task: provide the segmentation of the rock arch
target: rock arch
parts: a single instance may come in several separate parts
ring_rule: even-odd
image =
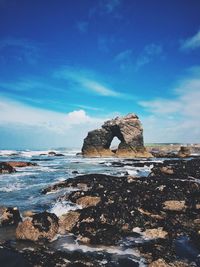
[[[86,138],[84,139],[84,143],[82,149],[82,154],[85,156],[99,157],[100,156],[106,157],[107,156],[113,156],[114,154],[110,149],[111,142],[115,136],[121,141],[116,152],[116,156],[129,157],[145,157],[152,156],[146,150],[144,146],[143,137],[143,131],[141,123],[137,115],[133,114],[129,114],[124,117],[117,117],[114,119],[106,121],[102,126],[101,129],[97,129],[89,132]]]

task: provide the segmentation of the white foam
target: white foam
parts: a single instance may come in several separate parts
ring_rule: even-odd
[[[0,192],[9,192],[18,191],[22,189],[23,187],[23,185],[18,183],[16,183],[12,184],[14,183],[7,185],[3,187],[0,187]]]
[[[59,217],[63,215],[63,214],[67,214],[70,211],[79,209],[83,208],[81,206],[70,202],[64,201],[58,201],[60,202],[56,202],[50,210],[50,212],[55,214]]]
[[[91,252],[104,252],[121,256],[125,255],[138,258],[138,262],[140,267],[146,266],[138,251],[136,249],[128,248],[127,249],[122,247],[114,246],[90,246],[82,244],[78,244],[77,242],[73,243],[67,243],[61,244],[61,247],[70,251],[80,250],[84,252],[84,253]]]
[[[18,154],[19,152],[20,151],[12,150],[0,150],[0,156],[10,156],[12,154]]]

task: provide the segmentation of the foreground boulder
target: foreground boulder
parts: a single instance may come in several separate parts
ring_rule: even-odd
[[[21,219],[19,211],[16,207],[0,207],[0,226],[2,226],[17,225],[21,220]]]
[[[148,152],[147,152],[144,146],[143,137],[143,129],[140,121],[137,115],[133,114],[129,114],[124,117],[117,117],[114,119],[106,121],[102,126],[101,129],[94,130],[88,133],[88,136],[84,139],[84,143],[82,149],[82,153],[84,156],[95,157],[119,156],[120,157],[148,157],[153,156]],[[111,143],[114,137],[116,137],[121,141],[119,145],[118,149],[113,152],[110,148]]]
[[[59,226],[58,223],[58,219],[56,215],[51,213],[45,212],[41,212],[43,213],[36,214],[31,217],[26,218],[23,222],[19,224],[16,230],[16,238],[19,239],[35,241],[42,239],[52,240],[54,238],[58,231]]]
[[[16,172],[15,168],[11,166],[11,165],[6,162],[0,162],[0,174],[7,174]]]

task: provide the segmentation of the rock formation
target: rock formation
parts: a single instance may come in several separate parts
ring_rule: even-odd
[[[84,156],[95,157],[101,157],[101,156],[105,157],[109,156],[130,157],[149,157],[152,155],[147,152],[144,146],[143,139],[143,129],[140,121],[137,115],[131,113],[124,117],[117,117],[114,119],[106,121],[102,126],[101,129],[97,129],[89,132],[87,136],[84,140],[84,143],[82,148],[82,152]],[[114,137],[117,137],[120,141],[118,148],[115,152],[111,151],[110,146],[112,141]]]
[[[41,239],[52,240],[56,234],[57,234],[59,225],[58,224],[58,219],[56,215],[52,213],[44,212],[33,215],[32,217],[27,217],[23,222],[18,224],[18,226],[16,230],[16,238],[18,239],[36,241]]]
[[[21,220],[21,219],[19,211],[17,207],[8,207],[0,206],[0,226],[2,226],[17,225]]]

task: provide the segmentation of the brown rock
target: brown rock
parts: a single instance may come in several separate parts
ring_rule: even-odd
[[[160,228],[154,229],[148,229],[141,233],[146,237],[152,239],[156,239],[161,238],[163,239],[167,237],[168,233],[166,231],[165,232],[161,226]]]
[[[16,171],[11,165],[6,162],[0,162],[0,174],[7,174],[16,172]]]
[[[32,211],[28,211],[30,210],[26,211],[25,211],[22,213],[23,217],[31,217],[36,214],[37,213],[35,213]]]
[[[38,166],[36,165],[38,164],[29,162],[15,161],[11,161],[7,162],[10,166],[15,167],[27,167]]]
[[[171,266],[167,264],[164,259],[159,259],[155,261],[153,261],[150,265],[149,263],[149,267],[169,267]]]
[[[178,152],[178,157],[184,158],[185,157],[189,157],[191,155],[190,148],[189,147],[181,146],[179,151]]]
[[[170,174],[168,175],[174,174],[174,172],[171,166],[163,166],[165,167],[161,167],[160,170],[163,174]]]
[[[76,200],[76,202],[79,206],[80,205],[85,208],[85,207],[96,206],[101,200],[101,198],[99,197],[87,196],[83,196],[85,197],[81,197]]]
[[[59,219],[59,231],[61,234],[65,234],[66,232],[70,232],[74,226],[75,226],[79,219],[80,215],[80,213],[74,211],[70,211],[66,214],[62,215]]]
[[[26,218],[23,222],[19,224],[16,230],[16,238],[19,239],[35,241],[42,239],[52,240],[58,232],[58,219],[56,215],[51,213],[45,212],[33,215],[31,218]]]
[[[174,200],[171,200],[163,202],[164,207],[162,208],[166,210],[176,211],[180,211],[185,209],[186,207],[185,202],[184,200],[180,201]]]
[[[84,237],[80,235],[77,237],[77,241],[80,241],[81,243],[88,244],[90,243],[90,239],[88,237]]]
[[[101,129],[94,130],[88,133],[88,136],[84,139],[84,143],[82,149],[82,153],[84,156],[95,157],[107,157],[111,156],[126,157],[152,157],[152,155],[145,149],[143,141],[143,129],[140,121],[137,115],[133,114],[129,114],[124,117],[117,117],[114,119],[106,121],[102,126]],[[114,137],[116,137],[121,141],[119,145],[118,149],[112,152],[110,148],[111,143]]]

